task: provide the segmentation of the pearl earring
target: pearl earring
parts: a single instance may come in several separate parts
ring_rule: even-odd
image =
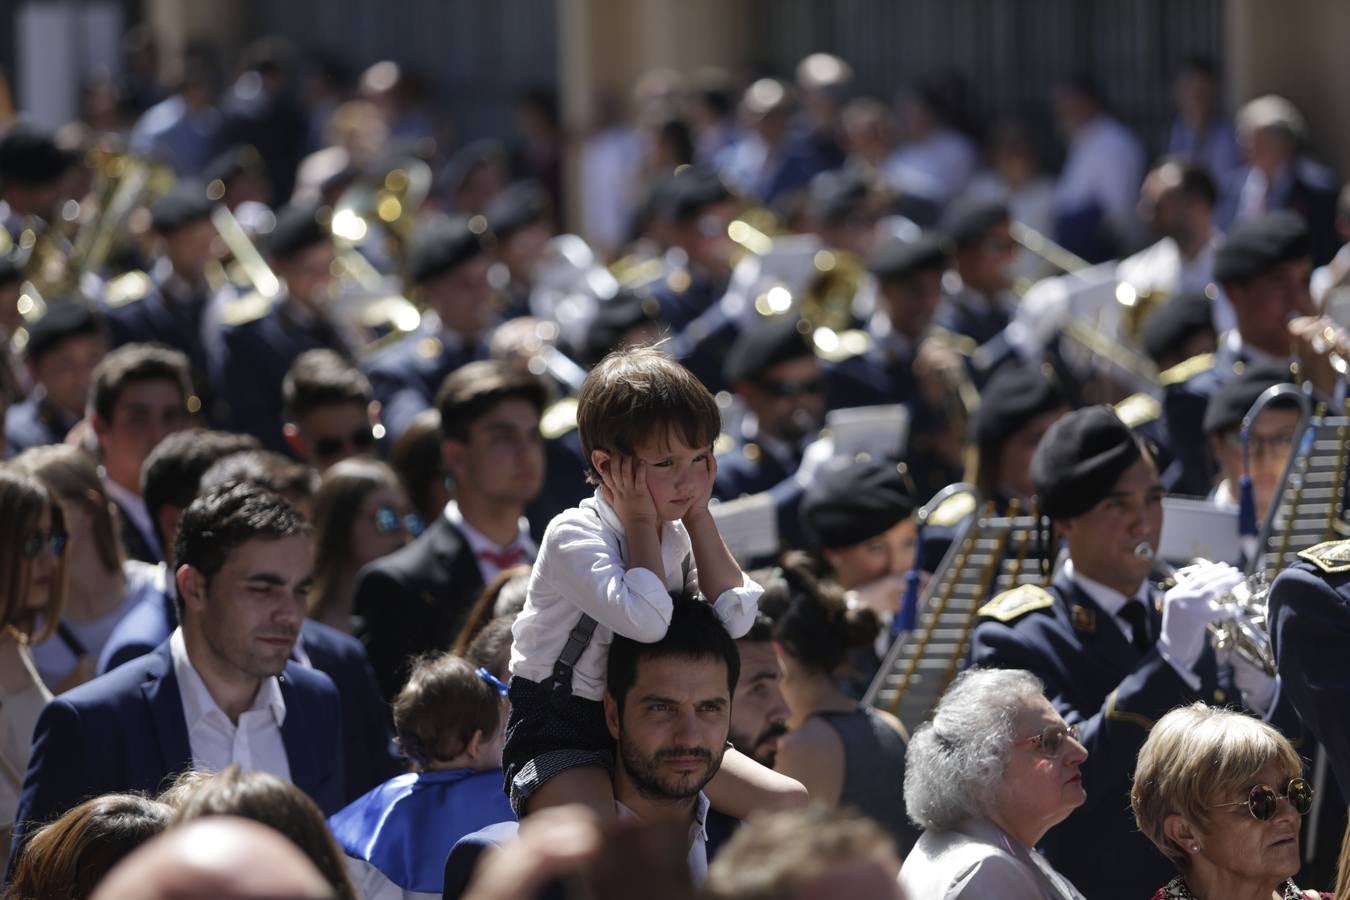
[[[1200,846],[1197,844],[1192,844],[1191,851],[1194,853],[1198,853],[1200,850]]]

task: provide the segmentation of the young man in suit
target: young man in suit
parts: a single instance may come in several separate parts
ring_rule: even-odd
[[[343,762],[339,698],[330,678],[289,660],[306,608],[314,561],[309,524],[280,497],[250,484],[229,486],[199,498],[182,514],[175,541],[180,627],[152,653],[63,695],[45,708],[35,729],[33,752],[19,802],[10,870],[35,824],[51,821],[88,797],[115,791],[157,791],[188,769],[219,771],[231,763],[270,773],[299,786],[328,814],[343,806]]]
[[[361,635],[385,698],[396,696],[407,675],[409,658],[421,653],[449,648],[482,586],[510,565],[531,563],[537,551],[524,516],[525,506],[541,491],[544,480],[544,447],[538,424],[546,399],[545,386],[534,376],[513,372],[505,363],[478,360],[462,367],[446,378],[437,398],[443,431],[442,456],[454,484],[455,498],[417,540],[366,567],[358,577],[354,607],[363,621]]]

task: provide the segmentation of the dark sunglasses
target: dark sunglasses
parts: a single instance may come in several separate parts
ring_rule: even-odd
[[[1252,816],[1261,821],[1268,821],[1275,815],[1280,799],[1287,798],[1298,815],[1305,815],[1311,809],[1314,791],[1310,783],[1301,777],[1289,780],[1285,793],[1279,793],[1272,787],[1266,784],[1258,784],[1253,786],[1246,799],[1229,803],[1215,804],[1216,807],[1247,806]]]
[[[1068,738],[1078,741],[1080,733],[1080,726],[1076,724],[1071,726],[1050,726],[1040,733],[1029,737],[1014,741],[1015,746],[1026,744],[1038,745],[1042,753],[1051,757],[1057,756]]]
[[[420,536],[424,528],[421,518],[415,513],[400,515],[397,510],[390,506],[385,505],[377,508],[375,512],[375,525],[377,532],[383,535],[388,534],[406,532],[414,537]]]
[[[358,451],[367,450],[374,446],[376,439],[370,427],[365,425],[345,437],[337,436],[327,436],[318,438],[313,442],[316,455],[322,457],[329,457],[336,456],[349,446]]]
[[[479,667],[476,672],[480,678],[495,689],[498,694],[503,697],[507,697],[509,693],[508,685],[493,675],[489,670],[484,667]]]
[[[21,551],[24,557],[29,560],[35,560],[41,553],[44,546],[50,545],[53,555],[60,557],[63,553],[68,540],[68,534],[55,528],[47,532],[36,531],[28,535],[24,540],[21,546]]]
[[[823,379],[816,378],[802,381],[780,381],[774,382],[766,381],[760,382],[761,389],[772,396],[779,398],[788,398],[806,395],[818,394],[822,391]]]

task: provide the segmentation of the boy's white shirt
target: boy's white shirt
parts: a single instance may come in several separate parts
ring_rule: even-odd
[[[525,606],[514,624],[510,673],[538,683],[548,680],[573,628],[584,612],[598,622],[591,640],[574,668],[572,690],[576,696],[598,701],[603,698],[609,646],[615,633],[649,644],[664,637],[672,615],[672,593],[692,593],[697,590],[697,574],[689,536],[681,521],[662,523],[660,535],[663,574],[643,568],[625,569],[624,529],[617,515],[597,490],[595,496],[556,516],[548,526],[530,578]],[[733,638],[740,638],[753,625],[762,588],[745,575],[740,586],[723,592],[713,603],[717,615]]]

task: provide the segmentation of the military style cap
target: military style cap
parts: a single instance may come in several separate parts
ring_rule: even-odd
[[[732,194],[714,171],[701,167],[691,166],[676,171],[657,186],[653,200],[654,211],[658,216],[677,222],[686,222],[697,217],[707,207],[732,199]]]
[[[1008,363],[996,369],[981,392],[979,405],[972,421],[972,434],[976,444],[983,447],[1000,445],[1032,418],[1059,408],[1068,407],[1070,402],[1057,378],[1038,367],[1016,363]]]
[[[1216,252],[1213,277],[1220,283],[1245,282],[1282,263],[1311,255],[1311,243],[1307,226],[1297,213],[1287,210],[1264,213],[1256,218],[1240,222],[1231,229]]]
[[[903,278],[918,272],[945,269],[948,261],[947,247],[942,239],[935,234],[927,233],[910,242],[890,235],[883,239],[866,258],[866,269],[877,278],[883,280]]]
[[[1244,417],[1265,390],[1275,385],[1295,382],[1289,367],[1278,363],[1248,364],[1232,379],[1220,385],[1208,401],[1203,418],[1203,427],[1206,434],[1221,433],[1240,426]],[[1298,405],[1293,398],[1280,398],[1271,402],[1269,408],[1297,409]]]
[[[60,148],[49,133],[23,124],[13,127],[0,138],[0,181],[8,181],[19,184],[38,185],[50,184],[60,178],[74,161],[72,154]]]
[[[266,251],[271,258],[285,259],[292,257],[304,250],[332,239],[328,228],[320,222],[318,209],[315,205],[303,204],[284,207],[276,214],[276,224],[266,241]]]
[[[728,384],[751,380],[769,368],[779,363],[815,355],[811,343],[800,327],[801,320],[793,313],[755,322],[738,336],[729,351],[723,367],[724,378]]]
[[[842,548],[856,545],[883,533],[912,514],[916,506],[908,477],[897,463],[867,460],[827,466],[805,490],[799,512],[803,530],[813,544],[824,549]]]
[[[1169,300],[1150,315],[1146,321],[1142,335],[1143,346],[1148,356],[1155,362],[1166,358],[1179,350],[1194,335],[1203,331],[1215,332],[1210,299],[1202,292],[1181,294]]]
[[[168,192],[153,203],[150,209],[152,229],[163,234],[167,234],[193,222],[209,219],[213,206],[206,193],[206,185],[194,179],[186,179],[177,181]]]
[[[976,198],[959,201],[951,207],[943,223],[943,230],[956,247],[963,248],[979,243],[999,224],[1009,222],[1011,217],[1007,203],[1000,199]]]
[[[517,231],[544,219],[549,209],[549,198],[542,186],[537,182],[530,180],[515,183],[507,187],[488,204],[485,213],[489,228],[499,240],[504,240]]]
[[[28,340],[24,350],[30,360],[38,360],[59,346],[64,341],[75,336],[101,336],[102,324],[99,314],[81,297],[74,296],[66,298],[60,298],[50,304],[41,318],[27,325]]]
[[[418,226],[410,242],[407,266],[407,280],[412,285],[418,285],[454,269],[484,252],[485,248],[480,233],[473,230],[469,219],[460,216],[431,219]]]
[[[865,211],[871,197],[868,184],[860,174],[851,170],[842,169],[818,173],[810,182],[808,205],[811,219],[825,226],[835,225],[860,212]]]
[[[1134,435],[1109,406],[1093,406],[1074,411],[1057,421],[1045,434],[1033,455],[1030,472],[1043,512],[1053,519],[1069,519],[1085,513],[1106,497],[1121,475],[1142,456],[1141,445]]]

